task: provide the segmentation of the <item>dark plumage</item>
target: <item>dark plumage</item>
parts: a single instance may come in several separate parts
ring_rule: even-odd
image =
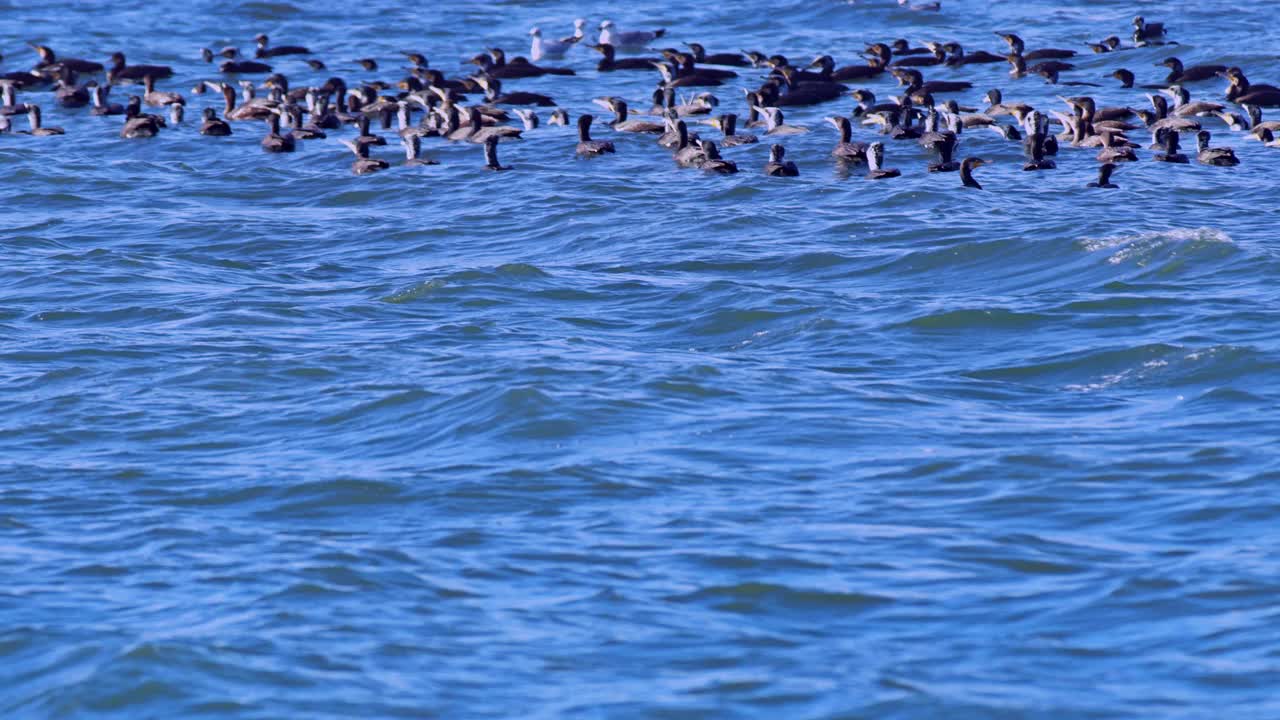
[[[257,45],[255,53],[255,58],[266,58],[290,55],[308,55],[312,53],[308,48],[300,46],[293,46],[287,45],[283,46],[269,47],[269,39],[267,35],[263,34],[259,34],[254,38]]]
[[[172,77],[174,73],[171,67],[155,65],[128,65],[124,53],[116,52],[111,57],[111,66],[107,73],[108,83],[115,84],[140,81],[149,76],[157,80]]]
[[[217,117],[215,108],[205,108],[202,112],[202,117],[203,121],[199,131],[200,135],[213,136],[230,136],[232,131],[228,123]]]
[[[1200,65],[1185,67],[1178,57],[1169,57],[1156,65],[1168,67],[1170,71],[1165,80],[1166,84],[1195,82],[1213,79],[1221,73],[1226,71],[1228,67],[1221,65]]]
[[[588,157],[601,155],[607,153],[616,153],[614,142],[608,141],[592,140],[590,136],[590,127],[594,119],[591,114],[583,114],[578,118],[577,125],[579,140],[576,147],[576,153],[580,156]]]
[[[753,64],[741,53],[724,53],[708,54],[705,50],[704,46],[698,43],[686,43],[697,63],[737,67],[749,67]]]
[[[963,186],[965,187],[982,190],[982,186],[972,175],[973,170],[989,163],[980,157],[968,157],[962,163],[960,169],[960,174]]]
[[[705,171],[721,174],[735,174],[739,171],[736,163],[723,159],[719,154],[718,149],[714,142],[709,140],[703,140],[699,143],[706,158],[699,164],[699,168]]]
[[[1087,187],[1093,188],[1116,189],[1119,187],[1111,182],[1111,176],[1116,166],[1110,163],[1105,163],[1100,165],[1097,180],[1087,184]]]
[[[1213,148],[1209,147],[1211,136],[1210,132],[1202,130],[1197,135],[1198,150],[1197,159],[1202,164],[1218,166],[1234,166],[1240,163],[1233,150],[1225,147]]]
[[[869,146],[865,143],[852,141],[852,127],[848,118],[841,116],[826,118],[839,131],[839,139],[831,151],[831,155],[840,160],[848,162],[863,163],[867,162],[867,151]]]
[[[486,169],[494,171],[506,171],[512,169],[511,166],[504,166],[500,164],[497,155],[497,150],[499,139],[496,135],[485,138],[483,144]]]
[[[773,144],[770,149],[770,159],[764,168],[764,172],[767,176],[778,177],[795,177],[799,175],[798,168],[794,162],[785,160],[785,147],[779,144]]]
[[[280,118],[278,114],[273,113],[266,119],[269,131],[260,144],[264,151],[271,153],[290,153],[296,150],[296,142],[293,135],[280,135]]]
[[[268,64],[252,60],[244,60],[240,61],[227,61],[222,63],[219,67],[220,72],[226,74],[255,74],[268,73],[272,72],[272,66]]]
[[[601,72],[607,72],[623,70],[632,70],[652,72],[656,70],[655,64],[660,61],[655,58],[626,58],[620,60],[616,58],[616,50],[611,44],[598,44],[589,46],[604,56],[597,65],[597,70]]]

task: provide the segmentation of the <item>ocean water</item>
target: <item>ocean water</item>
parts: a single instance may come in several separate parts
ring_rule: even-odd
[[[825,116],[850,112],[851,99],[786,113],[813,132],[784,139],[801,178],[763,178],[768,143],[725,150],[745,171],[729,178],[680,169],[648,137],[617,137],[617,156],[576,161],[572,128],[543,127],[500,149],[511,173],[484,172],[478,147],[424,143],[441,165],[353,177],[340,132],[286,157],[261,153],[258,126],[238,123],[231,139],[198,137],[195,119],[212,96],[192,97],[186,124],[148,142],[118,139],[119,120],[54,108],[48,91],[28,93],[66,137],[0,136],[0,246],[6,266],[0,299],[0,713],[7,718],[1031,718],[1280,718],[1280,459],[1279,154],[1207,118],[1215,143],[1236,148],[1239,168],[1125,164],[1112,191],[1089,190],[1095,151],[1063,148],[1056,172],[1023,173],[1019,147],[989,131],[967,130],[958,155],[982,155],[981,193],[923,170],[928,157],[915,143],[889,141],[888,160],[904,177],[875,183],[833,165]],[[290,58],[276,63],[296,84],[400,78],[398,50],[418,50],[451,76],[485,46],[526,55],[529,26],[566,36],[575,17],[668,31],[671,41],[786,53],[798,64],[826,51],[845,64],[870,40],[959,40],[972,49],[1002,50],[991,30],[1019,30],[1030,46],[1084,50],[1064,78],[1101,87],[1054,87],[995,65],[927,73],[976,83],[956,99],[977,107],[989,87],[1046,109],[1064,108],[1053,96],[1091,92],[1104,104],[1147,104],[1106,75],[1121,65],[1156,83],[1161,58],[1242,65],[1255,82],[1280,82],[1267,9],[1229,3],[944,1],[942,13],[915,13],[883,1],[786,0],[620,6],[602,2],[346,3],[255,1],[0,3],[0,71],[30,67],[32,40],[70,56],[174,64],[177,91],[214,76],[197,52],[269,32],[276,43],[308,44],[331,68],[323,75]],[[576,117],[607,93],[647,108],[652,75],[594,72],[595,54],[576,48],[563,62],[579,74],[506,84],[551,94]],[[1135,11],[1168,24],[1179,46],[1090,55],[1083,42],[1125,32]],[[717,92],[724,109],[746,114],[740,89],[761,79],[750,70]],[[1219,99],[1224,82],[1194,84],[1196,98]],[[892,79],[865,85],[888,98]],[[375,56],[376,74],[351,62]]]

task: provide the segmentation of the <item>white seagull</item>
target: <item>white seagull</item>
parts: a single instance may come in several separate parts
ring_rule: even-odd
[[[665,30],[621,32],[617,30],[615,25],[611,20],[606,20],[601,23],[600,28],[599,45],[609,44],[620,50],[642,50],[652,41],[661,37],[665,34]]]
[[[558,59],[563,58],[567,51],[585,37],[585,30],[586,20],[577,18],[574,23],[575,29],[574,34],[556,41],[544,40],[540,28],[535,27],[528,32],[532,37],[532,44],[530,54],[532,60],[537,61],[545,58]]]

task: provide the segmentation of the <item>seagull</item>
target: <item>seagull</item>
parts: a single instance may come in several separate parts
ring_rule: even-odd
[[[577,18],[574,23],[575,30],[573,35],[557,40],[544,40],[540,28],[535,27],[528,32],[533,39],[530,54],[531,59],[535,62],[544,58],[555,59],[562,59],[567,51],[585,37],[585,30],[586,20]]]
[[[600,28],[599,45],[612,44],[616,49],[627,50],[637,50],[645,48],[649,42],[662,37],[666,30],[621,32],[617,30],[612,20],[606,20],[601,23]]]

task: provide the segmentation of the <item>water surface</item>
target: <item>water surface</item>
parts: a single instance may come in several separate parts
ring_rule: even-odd
[[[339,134],[288,157],[262,154],[252,125],[223,140],[198,137],[189,124],[147,143],[118,140],[119,120],[49,109],[65,138],[0,137],[5,283],[0,288],[0,568],[0,712],[10,718],[546,717],[973,718],[1278,716],[1277,549],[1280,323],[1275,200],[1280,154],[1205,122],[1244,162],[1236,169],[1139,163],[1119,169],[1116,192],[1085,191],[1096,167],[1092,151],[1063,151],[1056,173],[1022,173],[1019,148],[988,131],[965,133],[960,154],[987,157],[981,194],[922,170],[928,156],[911,143],[890,143],[889,160],[905,177],[879,184],[842,173],[826,157],[835,134],[820,118],[852,107],[847,100],[786,115],[815,131],[785,141],[803,176],[793,181],[762,178],[767,144],[725,151],[745,172],[728,179],[677,168],[648,138],[618,137],[618,156],[588,163],[572,159],[573,130],[545,127],[501,148],[512,173],[485,173],[477,147],[425,145],[442,165],[353,178]],[[399,77],[397,49],[417,49],[450,74],[486,45],[525,53],[529,26],[567,35],[575,17],[668,29],[672,40],[785,53],[800,62],[827,51],[844,63],[869,40],[957,39],[971,49],[1000,50],[992,29],[1019,29],[1030,47],[1074,47],[1126,29],[1135,6],[1117,2],[977,2],[946,0],[941,14],[910,13],[890,3],[785,0],[621,8],[605,3],[190,2],[180,13],[127,1],[4,5],[4,71],[30,63],[27,39],[93,59],[124,48],[132,61],[174,64],[179,90],[210,74],[197,49],[250,43],[254,32],[317,49],[331,73],[280,60],[295,83]],[[1093,92],[1101,104],[1146,103],[1105,75],[1122,64],[1155,83],[1162,57],[1243,65],[1257,81],[1280,81],[1264,9],[1212,3],[1142,3],[1183,45],[1080,58],[1070,78],[1103,86],[1066,90],[985,65],[936,75],[973,80],[972,106],[990,86],[1047,108],[1058,94]],[[596,74],[591,52],[565,59],[580,75],[507,84],[554,95],[575,117],[605,93],[646,104],[652,77]],[[725,109],[741,111],[753,73],[718,91]],[[1224,83],[1196,85],[1196,96],[1219,97]],[[351,63],[369,55],[384,68],[368,74]],[[893,81],[867,85],[886,98]]]

